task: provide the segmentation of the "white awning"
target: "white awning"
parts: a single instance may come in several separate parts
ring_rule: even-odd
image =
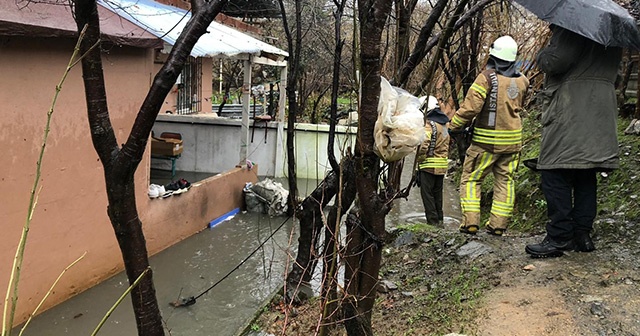
[[[98,0],[98,3],[109,9],[118,15],[147,30],[169,44],[174,45],[180,34],[191,17],[191,13],[182,9],[158,3],[151,0]],[[192,57],[226,57],[238,59],[261,58],[278,62],[289,56],[287,52],[259,40],[236,30],[214,21],[208,28],[208,32],[201,37],[195,45],[191,53]]]

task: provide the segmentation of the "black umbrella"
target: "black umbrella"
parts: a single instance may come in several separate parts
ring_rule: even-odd
[[[640,36],[635,19],[623,8],[611,0],[513,0],[532,12],[544,21],[554,24],[579,34],[605,46],[625,47],[640,50]]]

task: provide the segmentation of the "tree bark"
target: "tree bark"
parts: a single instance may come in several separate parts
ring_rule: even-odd
[[[439,60],[442,55],[442,51],[455,31],[454,27],[467,4],[471,0],[460,0],[457,5],[453,15],[449,19],[443,32],[440,34],[439,39],[438,46],[433,54],[431,63],[430,63],[425,76],[421,82],[418,90],[413,94],[418,95],[424,95],[422,94],[430,95],[433,90],[434,82],[433,78],[435,74]]]
[[[297,179],[295,155],[295,147],[294,143],[296,118],[299,108],[298,104],[297,89],[300,71],[301,45],[302,41],[301,18],[302,9],[301,4],[301,0],[295,0],[295,40],[291,33],[283,0],[278,0],[282,15],[283,25],[290,54],[289,59],[289,64],[286,88],[288,104],[289,109],[287,119],[287,142],[286,140],[287,153],[289,193],[288,200],[288,210],[289,214],[293,214],[297,207]]]
[[[323,327],[328,325],[335,321],[339,311],[337,287],[338,282],[337,275],[340,240],[338,239],[340,230],[340,223],[345,211],[349,209],[354,201],[356,196],[355,175],[355,169],[352,157],[347,157],[342,161],[340,174],[342,175],[341,179],[340,187],[342,191],[339,195],[339,200],[331,209],[327,218],[327,224],[325,228],[324,271],[322,296],[324,297]],[[326,329],[321,327],[320,335],[323,335]]]
[[[359,235],[363,236],[362,243],[357,246],[351,245],[350,250],[361,251],[358,265],[348,265],[350,278],[345,279],[348,290],[356,293],[353,298],[354,302],[344,305],[345,320],[361,324],[355,328],[345,327],[348,333],[352,330],[360,330],[365,335],[372,335],[370,323],[372,310],[375,300],[385,227],[385,217],[390,208],[377,192],[380,169],[379,159],[373,150],[374,146],[373,132],[378,113],[377,109],[380,92],[380,43],[383,29],[392,7],[392,0],[358,0],[360,24],[360,55],[362,79],[358,134],[356,145],[356,182],[357,194],[360,204],[362,225],[351,229],[365,232],[367,234],[348,232],[348,236]],[[354,258],[346,258],[347,262],[354,262]],[[360,335],[354,331],[349,335]]]
[[[290,272],[287,277],[287,296],[289,302],[296,300],[298,287],[304,282],[308,282],[315,267],[314,257],[317,253],[318,240],[320,232],[323,226],[322,211],[328,203],[336,194],[338,186],[338,177],[336,172],[332,171],[312,193],[302,201],[300,211],[297,215],[299,219],[300,233],[298,240],[298,250],[296,260]]]
[[[103,69],[101,59],[99,17],[95,0],[76,0],[74,8],[74,16],[79,32],[86,24],[88,28],[80,49],[82,54],[87,54],[82,60],[82,68],[88,116],[93,145],[103,165],[108,203],[107,212],[114,230],[122,254],[125,270],[131,285],[149,266],[146,243],[136,205],[134,183],[134,173],[142,159],[153,124],[166,96],[180,73],[189,54],[199,37],[205,33],[207,28],[226,1],[216,1],[208,3],[193,1],[192,6],[194,14],[178,39],[165,64],[157,75],[138,113],[126,143],[120,148],[117,143],[109,116]],[[153,274],[151,270],[132,291],[131,298],[139,335],[164,335],[164,330],[153,283]]]
[[[331,91],[330,116],[329,138],[327,150],[330,165],[334,171],[338,171],[340,168],[336,159],[334,151],[335,133],[335,129],[337,121],[337,113],[338,103],[337,105],[340,77],[340,70],[342,49],[345,41],[341,36],[341,22],[345,5],[346,5],[346,0],[340,0],[340,2],[334,1],[336,8],[334,15],[334,29],[335,47],[333,61],[333,73]]]
[[[396,35],[395,62],[394,71],[396,74],[406,61],[410,53],[411,17],[418,2],[417,0],[394,0],[395,6],[396,21],[397,25]]]

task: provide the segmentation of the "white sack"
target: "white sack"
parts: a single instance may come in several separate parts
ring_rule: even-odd
[[[424,127],[425,127],[423,114],[420,110],[420,100],[406,91],[402,89],[391,86],[389,82],[383,77],[381,77],[381,89],[380,100],[378,106],[378,117],[374,127],[374,137],[376,154],[385,162],[392,162],[400,160],[409,154],[416,151],[417,147],[424,141],[425,134]]]

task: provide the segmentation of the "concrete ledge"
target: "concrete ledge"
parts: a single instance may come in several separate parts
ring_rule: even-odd
[[[257,183],[258,177],[258,170],[255,166],[251,171],[244,168],[235,168],[194,184],[188,192],[166,198],[138,200],[143,206],[144,212],[142,218],[149,254],[155,254],[176,243],[208,227],[211,221],[237,208],[242,208],[244,203],[243,188],[247,182]]]

